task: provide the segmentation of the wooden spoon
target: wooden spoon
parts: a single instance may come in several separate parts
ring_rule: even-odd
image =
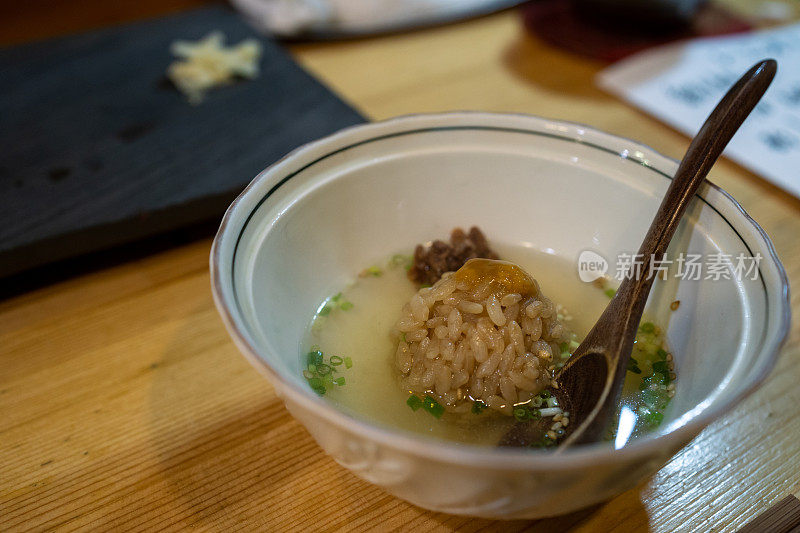
[[[593,328],[556,376],[556,384],[551,390],[564,410],[570,413],[570,428],[560,446],[594,442],[601,439],[618,407],[620,395],[637,330],[654,278],[649,276],[651,263],[660,262],[690,201],[727,144],[758,102],[772,81],[777,69],[777,62],[768,58],[756,64],[738,80],[713,110],[690,145],[681,162],[639,250],[642,275],[626,278]],[[540,441],[550,422],[540,421],[517,423],[501,440],[500,446],[526,446]]]

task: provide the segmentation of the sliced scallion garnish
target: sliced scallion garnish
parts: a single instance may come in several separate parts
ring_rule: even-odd
[[[413,257],[409,255],[396,254],[391,257],[389,264],[391,267],[404,266],[410,267],[413,262]]]
[[[324,362],[325,358],[323,352],[318,349],[318,346],[314,346],[315,350],[309,351],[306,358],[307,362],[307,367],[303,372],[303,376],[308,382],[310,387],[319,395],[324,395],[328,389],[337,386],[344,386],[346,382],[344,377],[340,377],[334,378],[333,373],[339,371],[336,367],[340,366],[344,363],[348,369],[352,366],[352,361],[347,362],[350,358],[344,358],[337,356],[330,356],[328,360],[330,364]]]
[[[477,400],[473,402],[473,403],[471,411],[472,413],[477,415],[481,414],[484,410],[488,408],[488,407],[484,402],[480,400]]]
[[[407,405],[414,411],[416,411],[423,407],[423,400],[417,396],[412,394],[407,400]]]
[[[444,413],[445,409],[438,401],[429,395],[426,395],[423,401],[423,408],[437,419],[441,417]]]

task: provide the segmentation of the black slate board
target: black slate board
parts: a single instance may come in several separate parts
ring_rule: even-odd
[[[258,35],[234,13],[221,6],[182,13],[175,16],[0,51],[0,277],[7,277],[33,267],[219,219],[227,205],[258,172],[299,145],[364,120],[361,116],[298,66],[280,46],[264,38],[260,77],[210,91],[201,105],[193,106],[165,80],[164,73],[172,59],[169,44],[176,39],[196,40],[217,29],[225,33],[229,44]]]

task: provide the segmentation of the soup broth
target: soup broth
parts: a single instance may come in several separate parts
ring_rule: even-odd
[[[322,353],[318,360],[328,377],[326,386],[319,386],[318,372],[304,372],[317,391],[343,411],[378,424],[458,442],[494,446],[516,421],[514,417],[489,410],[460,414],[446,413],[439,419],[422,409],[413,410],[408,406],[409,391],[402,388],[395,363],[396,340],[391,333],[402,307],[418,290],[406,275],[407,257],[395,255],[390,261],[365,269],[350,286],[323,302],[312,320],[303,353],[303,364],[314,361],[313,353]],[[642,322],[626,380],[621,405],[622,414],[609,430],[608,438],[615,440],[617,446],[658,425],[674,388],[669,386],[670,374],[673,379],[671,360],[663,346],[663,335],[658,327],[649,322]],[[571,264],[561,258],[519,246],[501,246],[496,248],[502,258],[520,266],[537,280],[543,291],[558,304],[559,318],[580,340],[586,335],[607,305],[614,290],[581,282]]]

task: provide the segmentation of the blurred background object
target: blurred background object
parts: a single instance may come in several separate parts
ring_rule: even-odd
[[[724,5],[703,0],[542,0],[530,4],[524,8],[525,23],[528,29],[548,43],[576,54],[604,61],[615,61],[642,50],[677,40],[744,32],[754,28],[750,22]]]
[[[637,50],[672,39],[746,31],[754,24],[782,21],[792,19],[796,6],[794,0],[533,0],[526,2],[522,0],[231,0],[232,4],[244,14],[258,28],[277,37],[295,39],[324,39],[349,37],[404,30],[432,25],[488,13],[520,4],[527,5],[529,26],[552,42],[561,43],[580,39],[580,35],[563,36],[564,31],[581,31],[587,39],[586,49],[593,49],[599,39],[594,35],[600,31],[605,35],[623,34],[621,39],[638,37],[639,44],[627,48]],[[613,60],[625,54],[603,52],[598,55]],[[569,46],[577,50],[581,47]]]
[[[275,36],[286,38],[323,38],[346,37],[401,30],[431,25],[489,13],[521,3],[524,0],[231,0],[232,4],[242,11],[255,26]]]
[[[587,17],[607,19],[611,23],[616,23],[622,26],[635,23],[643,24],[647,31],[660,32],[675,26],[682,26],[688,24],[701,6],[707,4],[709,0],[571,0],[577,10]]]
[[[362,116],[297,65],[281,46],[256,34],[232,9],[217,5],[123,26],[0,50],[0,143],[4,148],[0,153],[0,279],[57,261],[113,247],[141,248],[145,238],[201,226],[210,235],[230,202],[258,172],[298,146],[363,120]],[[200,105],[191,105],[165,77],[173,58],[170,46],[177,40],[199,40],[215,29],[225,34],[232,43],[246,41],[262,50],[258,77],[229,84],[209,92]],[[16,280],[6,280],[6,286],[23,284]],[[42,278],[42,271],[31,274],[36,279]],[[51,270],[62,273],[61,264]]]
[[[725,155],[800,198],[800,178],[796,171],[800,164],[800,22],[750,33],[678,42],[634,55],[601,71],[596,81],[602,87],[690,136],[700,128],[704,116],[725,93],[741,71],[762,57],[776,59],[780,67],[768,92],[725,150]]]
[[[432,25],[523,4],[518,8],[528,30],[551,51],[567,51],[576,61],[585,58],[612,61],[666,42],[693,37],[734,33],[779,24],[798,15],[796,0],[423,0],[230,0],[250,22],[222,3],[205,0],[143,0],[118,3],[78,0],[54,3],[36,0],[0,5],[0,46],[107,26],[92,33],[1,50],[0,140],[9,148],[0,153],[0,277],[109,247],[139,249],[146,238],[200,225],[208,235],[230,199],[260,170],[294,147],[364,118],[305,71],[273,41],[260,36],[265,50],[260,78],[234,83],[209,93],[208,100],[192,109],[163,77],[170,62],[169,44],[178,39],[198,39],[215,30],[224,30],[232,42],[255,37],[256,27],[275,36],[296,39],[339,38]],[[357,67],[366,79],[384,67],[364,62]],[[526,57],[531,73],[541,68],[541,58]],[[416,111],[413,92],[408,94],[403,112]],[[163,17],[129,26],[119,23],[158,15]],[[451,54],[456,61],[467,49]],[[494,109],[492,101],[479,104]]]

